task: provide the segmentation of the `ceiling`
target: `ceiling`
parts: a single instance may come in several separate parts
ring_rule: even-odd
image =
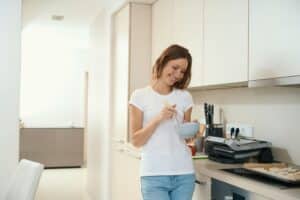
[[[49,29],[49,28],[57,32],[61,31],[76,34],[81,34],[78,32],[88,32],[91,24],[95,18],[97,16],[106,9],[109,12],[118,8],[127,1],[151,4],[157,0],[22,0],[22,27],[23,31],[28,28]],[[52,15],[64,16],[64,19],[60,21],[56,21],[52,20]]]
[[[23,0],[22,4],[22,25],[23,29],[30,25],[55,26],[56,28],[75,29],[88,29],[88,28],[92,21],[107,5],[107,0]],[[64,16],[64,20],[60,21],[56,21],[52,20],[52,15],[60,15]]]

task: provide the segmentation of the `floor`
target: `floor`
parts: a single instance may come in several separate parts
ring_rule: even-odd
[[[37,192],[35,200],[88,200],[87,194],[86,194],[84,185],[85,183],[85,178],[86,168],[66,168],[62,169],[47,169],[43,172]]]

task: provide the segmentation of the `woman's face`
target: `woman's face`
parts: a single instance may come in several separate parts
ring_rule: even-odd
[[[183,79],[185,73],[187,69],[188,63],[187,59],[183,58],[179,58],[179,59],[170,60],[166,65],[163,70],[160,78],[165,84],[171,87],[177,82]]]

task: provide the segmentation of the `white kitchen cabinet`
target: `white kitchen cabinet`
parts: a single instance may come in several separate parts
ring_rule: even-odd
[[[206,200],[211,199],[211,178],[202,174],[198,172],[196,172],[196,177],[197,183],[195,184],[195,188],[192,200]]]
[[[127,192],[127,187],[128,183],[126,183],[127,179],[127,171],[125,174],[125,169],[127,169],[127,161],[122,148],[118,149],[113,149],[112,152],[111,157],[112,155],[111,164],[111,190],[111,199],[114,200],[119,200],[124,199],[125,195]]]
[[[156,60],[163,50],[173,43],[173,0],[157,0],[152,6],[152,64],[154,64]]]
[[[203,53],[203,0],[173,0],[173,39],[174,43],[176,43],[185,47],[189,50],[192,56],[192,78],[189,87],[194,87],[201,86],[203,83],[202,59]]]
[[[124,174],[126,174],[126,180],[127,188],[126,192],[127,192],[125,197],[128,197],[125,199],[135,200],[141,200],[142,198],[141,192],[140,175],[140,159],[139,159],[130,153],[128,152],[124,155],[126,156],[127,166],[124,171]],[[125,198],[124,197],[120,199],[121,200],[122,200]]]
[[[140,178],[139,171],[140,160],[129,153],[123,148],[113,150],[112,168],[111,185],[111,200],[122,200],[124,199],[137,200],[143,199],[141,197]]]
[[[243,82],[248,81],[248,0],[205,0],[204,5],[204,73],[204,84],[209,85],[226,84]]]
[[[250,32],[249,39],[249,80],[255,80],[273,78],[293,76],[300,75],[300,58],[299,54],[300,50],[300,4],[299,0],[250,0],[250,11],[249,28]]]
[[[152,62],[159,55],[164,48],[173,43],[181,44],[189,49],[193,57],[192,78],[190,88],[202,86],[206,86],[224,84],[240,83],[248,81],[248,0],[190,0],[186,1],[178,0],[158,0],[153,6],[153,27],[152,31],[153,37]]]
[[[123,142],[123,143],[128,141],[128,103],[129,97],[134,90],[145,86],[149,84],[151,75],[151,5],[134,3],[129,3],[113,15],[113,30],[112,53],[112,106],[113,136],[115,140]]]
[[[144,87],[150,84],[151,77],[152,73],[151,56],[151,48],[152,18],[152,5],[143,4],[131,3],[131,16],[130,21],[131,27],[130,34],[130,61],[129,66],[130,70],[129,79],[129,96],[135,89]]]

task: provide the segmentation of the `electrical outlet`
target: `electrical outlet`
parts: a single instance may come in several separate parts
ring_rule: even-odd
[[[235,128],[233,129],[239,128],[240,132],[239,133],[240,136],[249,137],[247,138],[252,138],[253,136],[253,127],[251,125],[239,123],[227,123],[226,126],[226,137],[229,138],[230,138],[230,132],[231,128]]]

